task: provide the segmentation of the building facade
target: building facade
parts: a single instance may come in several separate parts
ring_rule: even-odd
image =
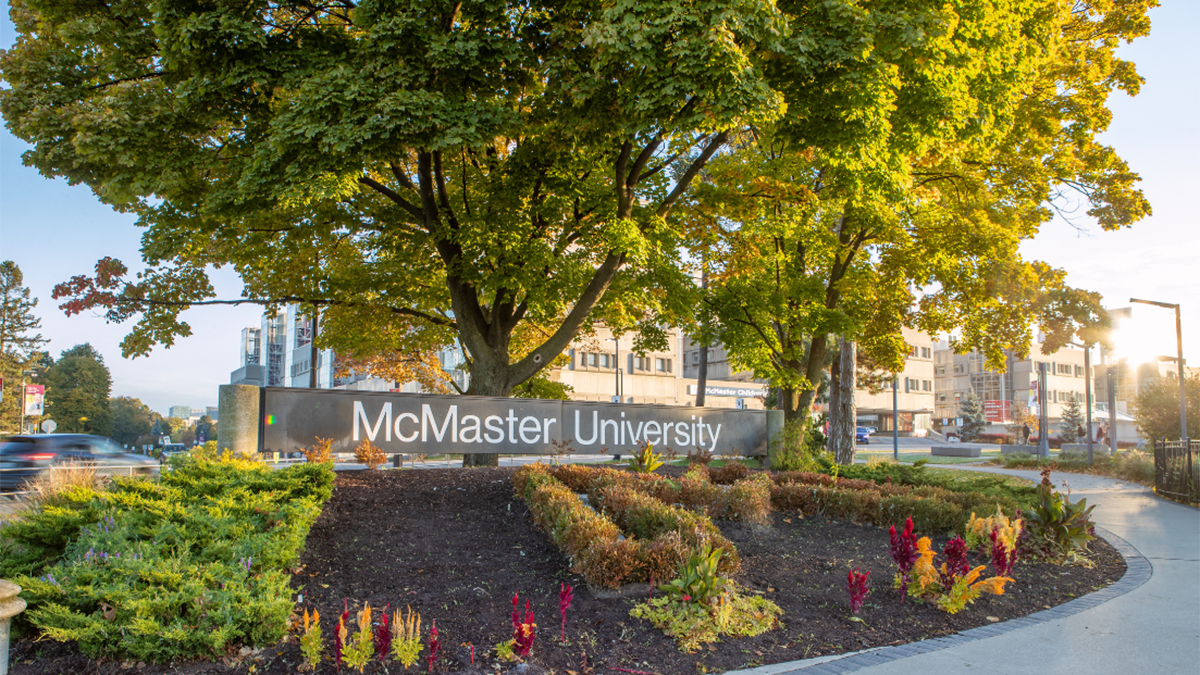
[[[895,394],[890,388],[876,393],[863,389],[856,390],[858,425],[877,429],[879,433],[890,433],[893,429],[893,406],[899,435],[908,436],[925,436],[931,428],[935,406],[935,370],[934,359],[936,342],[932,336],[914,329],[902,328],[902,335],[908,346],[904,370],[897,375]]]
[[[634,352],[634,334],[625,334],[615,340],[609,327],[597,324],[591,336],[576,340],[566,354],[567,363],[552,370],[549,374],[551,380],[571,386],[573,390],[570,395],[572,400],[607,402],[617,400],[625,403],[685,406],[694,404],[699,388],[694,371],[687,370],[685,354],[690,343],[677,328],[668,328],[668,345],[664,350],[647,352],[643,355]],[[722,376],[722,372],[710,366],[707,381],[705,407],[763,409],[767,386],[744,376],[733,379]]]
[[[945,433],[957,433],[961,428],[962,407],[972,391],[983,401],[990,433],[1007,433],[1004,425],[1011,424],[1018,410],[1037,410],[1036,392],[1040,363],[1046,363],[1046,402],[1051,431],[1057,432],[1064,408],[1074,399],[1084,406],[1087,378],[1092,375],[1085,371],[1084,350],[1069,345],[1052,354],[1044,353],[1038,343],[1033,344],[1027,358],[1018,358],[1010,353],[1006,355],[1006,366],[1004,372],[986,368],[986,358],[977,351],[958,355],[944,342],[935,350],[935,380],[936,406],[934,416],[934,428]]]

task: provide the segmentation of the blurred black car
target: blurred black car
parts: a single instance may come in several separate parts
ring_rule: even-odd
[[[0,490],[21,490],[29,480],[49,470],[51,466],[70,462],[94,464],[102,475],[149,474],[158,471],[159,462],[152,458],[127,452],[124,448],[107,438],[81,434],[38,434],[12,436],[0,445]]]

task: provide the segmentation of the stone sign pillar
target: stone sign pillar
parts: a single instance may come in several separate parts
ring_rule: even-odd
[[[259,438],[260,418],[260,388],[252,385],[220,385],[219,390],[219,418],[217,443],[219,452],[228,450],[235,454],[250,456],[256,456],[260,448]]]
[[[0,675],[8,674],[9,644],[11,619],[25,609],[27,605],[26,601],[18,596],[21,588],[17,585],[7,580],[0,579]]]

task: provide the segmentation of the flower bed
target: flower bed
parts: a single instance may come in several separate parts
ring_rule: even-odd
[[[343,655],[360,654],[363,615],[369,602],[377,636],[382,633],[382,617],[398,610],[421,621],[414,633],[393,632],[392,652],[405,634],[415,635],[410,672],[428,670],[437,625],[439,650],[431,672],[508,672],[516,657],[546,671],[587,673],[641,671],[672,675],[721,671],[920,640],[1030,614],[1097,589],[1118,578],[1124,568],[1119,556],[1102,542],[1091,542],[1090,567],[1052,562],[1042,555],[1022,554],[1014,574],[1007,556],[1002,574],[988,532],[1003,528],[1003,520],[986,513],[964,537],[970,543],[968,573],[990,563],[1000,575],[1013,577],[1001,596],[984,593],[953,615],[938,600],[961,600],[949,578],[942,592],[920,580],[924,565],[911,577],[914,589],[904,600],[890,582],[896,569],[887,529],[825,517],[798,517],[795,512],[772,511],[769,529],[729,520],[713,521],[737,547],[741,562],[732,580],[745,595],[772,601],[781,611],[782,624],[760,634],[751,626],[728,621],[718,642],[703,644],[695,655],[683,656],[679,640],[663,631],[681,627],[692,615],[660,615],[665,592],[657,590],[645,618],[632,618],[630,612],[650,597],[602,598],[570,571],[574,563],[513,492],[514,468],[479,468],[408,471],[351,471],[338,474],[336,492],[314,524],[293,576],[294,592],[304,598],[294,609],[294,633],[269,648],[239,656],[235,649],[213,662],[183,665],[201,672],[265,675],[294,674],[310,653],[319,658],[316,674],[335,675],[339,623],[347,627]],[[24,640],[13,650],[13,675],[57,675],[64,672],[123,675],[121,661],[88,659],[74,644]],[[363,671],[368,675],[400,672],[401,660],[372,658]],[[180,671],[180,663],[138,668],[140,675],[169,675]],[[931,539],[928,549],[947,556],[948,538],[917,530]],[[304,627],[303,611],[320,616],[321,635]],[[527,657],[518,656],[530,625],[536,634]],[[576,586],[569,611],[563,612],[562,592],[568,586]],[[520,626],[515,626],[513,597],[520,593]],[[960,582],[973,594],[982,578]],[[359,672],[343,660],[340,673]],[[388,653],[376,637],[375,654]],[[928,560],[939,569],[942,557]]]
[[[310,527],[331,494],[334,476],[330,465],[308,464],[275,471],[260,463],[230,458],[211,459],[180,457],[159,480],[117,479],[106,489],[78,486],[5,527],[1,533],[10,552],[0,564],[0,576],[14,575],[31,607],[23,617],[45,639],[77,642],[88,655],[159,662],[188,657],[220,656],[239,646],[269,645],[284,636],[293,606],[289,569],[294,565]]]
[[[594,587],[614,589],[625,584],[670,579],[681,562],[706,540],[725,553],[721,570],[729,574],[737,570],[739,558],[732,543],[722,535],[709,518],[665,503],[643,492],[644,488],[664,479],[640,479],[634,474],[628,479],[615,475],[623,472],[596,470],[592,481],[587,483],[595,509],[583,504],[569,486],[556,478],[549,466],[535,464],[520,468],[512,478],[516,491],[528,504],[534,519],[573,560],[577,568]],[[562,472],[574,486],[584,486],[585,473],[579,471]]]

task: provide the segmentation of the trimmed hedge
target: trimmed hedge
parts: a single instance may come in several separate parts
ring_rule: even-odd
[[[935,534],[963,533],[971,514],[995,513],[997,507],[1010,514],[1015,514],[1022,505],[1012,498],[978,492],[956,492],[932,486],[880,485],[869,481],[833,479],[827,475],[802,472],[788,472],[775,475],[777,484],[772,491],[772,505],[777,509],[848,519],[884,527],[902,524],[910,516],[918,530]]]
[[[693,465],[682,478],[676,481],[657,474],[647,474],[575,465],[548,468],[550,473],[574,491],[588,494],[591,504],[600,504],[605,489],[618,486],[641,492],[666,504],[677,504],[712,518],[763,524],[769,523],[770,501],[770,479],[765,472],[751,472],[739,463],[744,472],[727,472],[724,476],[740,475],[747,476],[726,487],[710,482],[710,477],[721,470],[710,470],[703,465]]]
[[[577,570],[595,587],[616,588],[628,583],[670,579],[676,575],[680,564],[706,538],[714,548],[724,549],[722,572],[734,573],[741,562],[735,548],[706,517],[666,504],[644,491],[666,481],[662,479],[639,479],[636,475],[604,469],[580,470],[565,467],[551,468],[539,463],[519,468],[513,480],[516,493],[528,503],[535,522],[572,558]],[[595,497],[588,497],[597,510],[582,503],[574,490],[585,486],[594,488]]]
[[[0,564],[5,572],[22,565],[27,573],[15,577],[31,607],[24,616],[45,638],[62,641],[75,640],[89,656],[159,662],[189,657],[215,657],[243,645],[272,645],[284,636],[293,606],[289,568],[295,563],[313,521],[332,492],[333,472],[329,465],[302,465],[276,471],[260,463],[226,457],[219,459],[181,458],[158,480],[117,478],[107,489],[77,487],[51,504],[3,528],[3,539],[18,552]]]

